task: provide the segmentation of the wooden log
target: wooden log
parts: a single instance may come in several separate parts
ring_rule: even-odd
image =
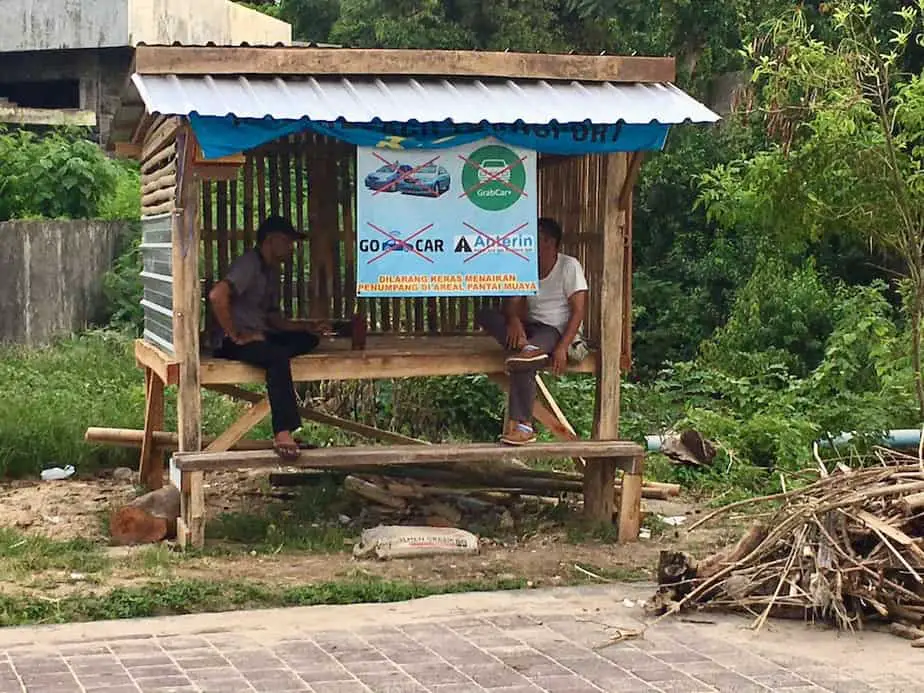
[[[140,496],[127,505],[112,512],[110,516],[110,534],[114,543],[118,545],[126,545],[152,543],[176,536],[176,520],[180,513],[180,492],[175,486],[169,484],[159,489]]]
[[[639,473],[635,474],[623,473],[621,488],[618,494],[618,542],[623,543],[637,541],[641,525],[641,500],[643,496],[643,476]],[[604,483],[609,483],[609,479],[604,479]]]
[[[462,521],[462,513],[456,508],[451,505],[437,501],[426,504],[422,509],[428,516],[428,521],[430,517],[437,517],[448,523],[449,526],[456,526]]]
[[[356,474],[371,473],[381,476],[396,476],[406,480],[401,483],[389,482],[388,489],[399,497],[415,497],[453,492],[504,488],[526,493],[579,493],[582,489],[581,480],[536,478],[530,475],[516,476],[496,476],[476,478],[444,469],[420,468],[405,466],[393,468],[369,466],[350,469]],[[269,485],[283,487],[317,484],[324,477],[343,476],[335,470],[305,470],[307,471],[270,473]],[[668,500],[671,496],[670,490],[653,483],[645,482],[642,489],[643,498],[655,500]],[[444,485],[436,488],[405,481],[408,479]],[[614,492],[617,497],[622,493],[622,486],[617,482]]]
[[[149,208],[154,207],[168,200],[172,200],[175,193],[175,188],[168,188],[156,189],[142,196],[142,207]]]
[[[142,206],[142,217],[155,216],[161,215],[173,211],[175,204],[173,200],[172,200],[156,205]]]
[[[355,476],[347,476],[344,482],[344,487],[348,490],[374,502],[398,510],[403,510],[407,508],[407,503],[403,498],[393,495],[386,490],[370,482]]]
[[[84,439],[88,442],[107,444],[120,447],[141,447],[144,431],[139,429],[130,429],[89,427],[85,433]],[[176,451],[178,447],[178,437],[176,433],[158,430],[152,432],[152,440],[155,447],[168,451]],[[273,442],[269,440],[240,440],[232,446],[230,450],[273,450]],[[208,446],[217,438],[213,436],[204,436],[202,440],[204,446]]]
[[[142,175],[146,176],[159,169],[163,168],[173,157],[177,156],[177,148],[175,143],[166,147],[142,163],[141,168]]]
[[[921,511],[924,507],[924,493],[916,493],[904,497],[899,502],[903,512],[907,515],[911,515]]]
[[[176,183],[175,162],[171,162],[168,166],[147,177],[143,180],[142,191],[143,196],[156,191],[167,188],[171,189],[175,188]]]
[[[699,562],[696,573],[698,578],[706,579],[711,577],[726,567],[735,563],[748,555],[768,536],[769,528],[760,522],[755,522],[739,540],[736,544],[721,551]]]
[[[175,148],[175,140],[180,124],[180,119],[176,117],[170,117],[162,120],[146,133],[141,156],[143,164],[148,163],[154,157],[161,152],[169,145]]]
[[[889,627],[890,633],[899,637],[910,640],[915,641],[924,639],[924,630],[916,628],[897,622],[892,622]]]

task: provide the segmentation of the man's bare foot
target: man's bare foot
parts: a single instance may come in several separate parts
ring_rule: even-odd
[[[299,444],[293,437],[289,431],[281,431],[274,436],[274,451],[280,457],[286,460],[294,460],[298,459],[300,452],[300,448]]]

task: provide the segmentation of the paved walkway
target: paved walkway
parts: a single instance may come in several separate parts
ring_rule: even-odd
[[[791,622],[775,623],[757,635],[746,629],[747,621],[735,617],[697,616],[694,621],[664,621],[642,638],[597,649],[619,628],[638,628],[642,610],[624,601],[644,599],[652,589],[636,586],[443,596],[401,604],[303,608],[34,628],[0,629],[0,693],[80,692],[135,693],[148,691],[370,693],[510,693],[661,692],[665,693],[801,691],[854,693],[862,691],[924,691],[924,651],[912,649],[906,641],[878,633],[842,636]]]

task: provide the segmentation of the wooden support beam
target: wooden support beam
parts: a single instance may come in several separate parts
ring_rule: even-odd
[[[284,462],[286,466],[301,468],[332,469],[348,469],[357,467],[438,464],[447,462],[465,463],[502,462],[566,458],[578,454],[586,458],[624,458],[628,460],[640,457],[645,453],[635,442],[608,440],[542,443],[519,448],[488,443],[453,445],[448,444],[430,445],[361,446],[338,448],[323,448],[301,451],[298,460]],[[253,469],[276,468],[282,464],[279,457],[271,451],[243,451],[219,453],[189,453],[179,452],[173,456],[176,467],[184,473],[238,469]]]
[[[262,421],[270,412],[270,405],[267,397],[262,397],[250,407],[227,429],[206,447],[206,452],[224,452],[229,450],[245,436],[251,429]]]
[[[563,414],[559,417],[548,404],[548,400],[542,401],[538,399],[534,405],[533,417],[547,428],[552,435],[559,440],[568,441],[580,440],[565,418]],[[498,374],[489,374],[489,379],[500,387],[507,396],[508,403],[505,407],[504,432],[509,424],[507,409],[509,408],[509,380],[506,375]],[[584,472],[585,461],[577,456],[573,461],[578,471]],[[536,373],[537,385],[541,385],[540,394],[547,390],[540,376]],[[551,393],[547,395],[551,400]]]
[[[628,171],[627,154],[607,154],[602,274],[599,299],[601,306],[617,306],[619,310],[601,310],[599,335],[600,343],[598,377],[595,407],[594,439],[618,438],[620,410],[620,366],[622,341],[623,265],[625,246],[624,230],[625,214],[619,206]],[[584,480],[584,511],[588,521],[601,523],[611,523],[614,511],[615,463],[605,459],[587,461]]]
[[[562,439],[573,440],[578,440],[579,438],[575,430],[566,417],[556,401],[539,373],[535,375],[537,386],[537,390],[541,399],[537,404],[541,404],[548,408],[564,435],[559,437]],[[586,461],[579,457],[572,459],[578,472],[584,473],[586,466]]]
[[[547,80],[656,83],[674,81],[676,77],[675,59],[671,57],[576,55],[450,50],[342,49],[314,48],[205,47],[176,47],[138,46],[135,50],[135,71],[142,75],[245,75],[354,76],[365,75],[378,77],[409,76],[542,79]]]
[[[156,346],[142,339],[136,339],[134,343],[134,352],[136,364],[141,367],[153,370],[165,385],[176,385],[179,380],[179,364],[176,358],[166,353]]]
[[[178,421],[179,449],[183,452],[195,452],[201,450],[201,407],[199,351],[200,293],[198,274],[199,238],[198,220],[199,184],[192,167],[195,148],[194,134],[188,124],[184,123],[176,132],[176,147],[178,162],[178,176],[177,197],[172,228],[173,305],[174,309],[173,330],[175,352],[178,363]],[[178,543],[183,547],[188,541],[198,548],[204,544],[205,503],[202,472],[182,473],[181,484],[181,516],[178,521]],[[145,144],[145,150],[150,150],[153,144],[150,138]],[[173,135],[163,134],[165,139]]]
[[[305,406],[298,409],[303,418],[336,428],[371,439],[397,443],[430,445],[429,441],[419,439],[393,432],[384,430],[324,413],[310,407]],[[253,403],[263,399],[261,395],[236,386],[206,384],[205,388],[236,399]]]
[[[504,355],[500,348],[466,351],[463,347],[454,352],[436,349],[429,351],[423,348],[415,352],[391,352],[370,346],[364,351],[345,351],[325,352],[323,344],[318,351],[291,359],[293,378],[296,382],[309,382],[323,380],[352,380],[476,374],[502,374],[504,370]],[[202,382],[208,384],[230,384],[263,382],[265,375],[261,369],[236,361],[213,358],[202,360]],[[593,373],[596,369],[596,360],[592,355],[579,364],[568,367],[568,373]]]
[[[149,491],[154,491],[162,487],[164,473],[162,452],[154,441],[154,432],[163,429],[164,423],[164,383],[154,370],[150,368],[145,368],[145,415],[143,435],[141,446],[139,466],[139,478],[143,486]]]

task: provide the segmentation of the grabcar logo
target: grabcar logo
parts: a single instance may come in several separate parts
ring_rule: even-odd
[[[511,149],[500,145],[488,145],[473,152],[467,159],[462,170],[462,184],[466,197],[474,204],[485,211],[502,211],[512,206],[523,196],[526,183],[526,172],[522,161]]]

